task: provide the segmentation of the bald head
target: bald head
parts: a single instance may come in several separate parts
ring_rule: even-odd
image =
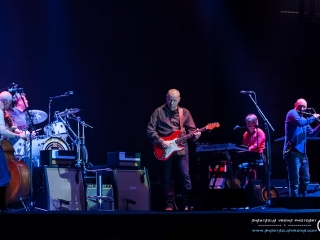
[[[168,108],[172,110],[173,111],[177,109],[178,103],[179,103],[181,98],[180,96],[180,92],[178,90],[174,89],[170,89],[167,94],[166,97],[166,101]]]
[[[167,94],[167,96],[174,97],[180,97],[180,92],[176,89],[170,89]]]
[[[298,99],[294,105],[294,109],[298,110],[299,111],[303,110],[307,108],[307,101],[305,99],[301,98],[299,99]]]
[[[3,110],[8,109],[10,106],[12,102],[12,96],[9,92],[5,91],[4,91],[0,93],[0,108]]]

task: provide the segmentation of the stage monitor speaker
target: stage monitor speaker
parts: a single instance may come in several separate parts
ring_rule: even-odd
[[[103,184],[102,187],[102,196],[106,196],[109,197],[114,198],[113,190],[112,185],[108,184]],[[96,196],[97,194],[96,184],[87,184],[86,189],[86,197],[92,196]],[[90,211],[95,211],[99,210],[98,208],[98,204],[100,204],[96,201],[98,200],[92,199],[93,200],[87,199],[87,210]],[[114,201],[103,201],[102,205],[102,209],[106,211],[113,211],[114,209]]]
[[[124,170],[116,169],[114,172],[114,189],[115,193],[116,209],[121,211],[122,210],[126,211],[130,210],[138,210],[136,211],[145,210],[150,210],[150,186],[148,172],[146,169],[142,170]]]
[[[33,194],[35,205],[35,207],[50,211],[85,211],[86,207],[85,194],[83,180],[83,176],[81,168],[77,168],[52,167],[45,166],[43,167],[35,167],[33,174],[33,183],[34,189]]]
[[[248,192],[248,199],[249,207],[252,207],[261,206],[265,205],[267,200],[268,200],[268,193],[266,187],[261,187],[261,180],[250,180],[246,188],[247,188]],[[274,198],[285,197],[289,196],[289,193],[286,180],[284,179],[272,179],[274,180],[270,180],[270,195],[271,199]]]

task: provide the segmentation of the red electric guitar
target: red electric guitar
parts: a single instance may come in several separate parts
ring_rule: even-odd
[[[159,160],[164,161],[166,160],[175,152],[182,150],[185,147],[178,145],[182,142],[194,136],[194,133],[190,133],[180,138],[177,137],[181,134],[181,130],[177,130],[179,131],[176,131],[171,135],[167,137],[160,137],[165,141],[171,141],[171,144],[169,148],[164,149],[161,145],[155,144],[153,146],[155,157]],[[206,130],[212,130],[212,129],[220,126],[220,124],[218,123],[212,123],[208,124],[204,127],[196,131],[199,132],[203,132]]]

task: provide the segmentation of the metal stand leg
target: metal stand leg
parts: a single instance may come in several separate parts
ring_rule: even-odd
[[[21,197],[19,198],[23,206],[26,210],[26,211],[30,211],[30,210],[29,206],[25,204],[23,198]]]
[[[96,181],[97,195],[98,199],[97,200],[98,206],[98,210],[102,210],[103,208],[103,199],[101,198],[102,196],[102,171],[97,171],[96,174]]]
[[[110,202],[110,210],[112,205],[112,204],[114,201],[113,197],[103,196],[102,189],[103,189],[102,178],[103,173],[105,170],[106,169],[94,170],[88,170],[87,168],[87,171],[95,172],[96,174],[96,196],[91,196],[87,197],[87,200],[92,201],[94,201],[96,204],[98,212],[99,211],[103,211],[103,204],[105,201]]]

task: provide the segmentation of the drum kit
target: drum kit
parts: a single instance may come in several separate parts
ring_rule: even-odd
[[[11,144],[13,145],[15,158],[19,161],[23,161],[28,164],[29,169],[30,168],[41,165],[40,160],[40,150],[47,150],[55,149],[60,150],[76,150],[77,156],[77,161],[76,166],[88,164],[88,155],[84,140],[85,140],[84,131],[85,127],[94,128],[87,124],[78,117],[75,114],[82,110],[79,108],[70,108],[60,112],[58,111],[54,112],[55,121],[50,122],[51,104],[52,100],[67,97],[73,94],[73,91],[68,91],[60,96],[49,97],[49,106],[48,115],[46,112],[39,110],[29,110],[28,105],[23,88],[18,88],[18,84],[13,83],[10,87],[0,89],[0,92],[7,91],[13,95],[13,99],[15,103],[15,107],[5,110],[13,124],[12,125],[20,130],[25,132],[28,140],[18,139],[20,140],[14,140],[10,139]],[[42,123],[48,119],[48,124],[43,129],[43,134],[38,134],[42,128],[36,129],[35,125]],[[69,120],[73,120],[77,122],[77,135],[72,129]],[[82,130],[80,130],[80,125],[82,126]],[[4,137],[2,136],[0,140]]]
[[[79,112],[82,109],[76,108],[72,108],[59,112],[60,111],[55,112],[55,120],[47,124],[43,129],[44,135],[39,134],[41,128],[34,131],[28,135],[28,139],[27,141],[20,139],[13,144],[15,157],[19,160],[24,161],[31,167],[39,167],[40,165],[40,150],[50,150],[54,149],[61,150],[76,150],[77,154],[77,161],[76,165],[79,166],[82,164],[88,164],[88,155],[87,150],[84,144],[84,127],[92,127],[84,122],[74,114]],[[29,115],[33,124],[36,125],[44,122],[48,117],[46,112],[39,110],[29,110]],[[25,111],[19,115],[11,117],[18,126],[25,125],[30,125],[30,122]],[[74,120],[78,122],[78,133],[76,134],[72,129],[68,120]],[[82,134],[80,137],[80,123],[82,126]],[[28,162],[31,156],[31,166]],[[67,143],[71,141],[71,144]]]

